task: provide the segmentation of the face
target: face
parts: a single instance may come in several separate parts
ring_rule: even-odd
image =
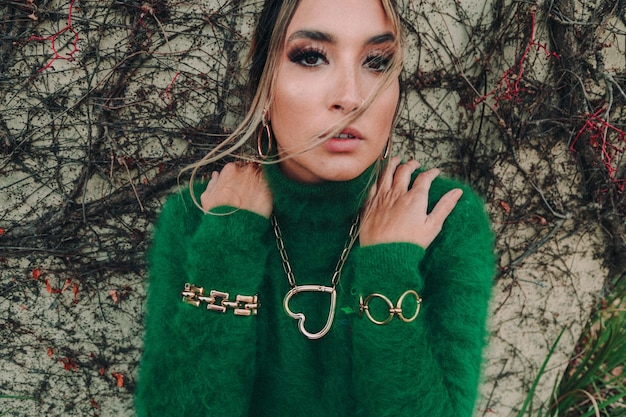
[[[280,157],[290,157],[280,163],[281,169],[288,178],[305,183],[317,183],[325,181],[345,181],[357,177],[379,158],[388,141],[399,96],[399,85],[397,78],[381,92],[362,115],[339,133],[319,144],[319,140],[367,99],[384,77],[394,51],[395,34],[379,0],[302,0],[287,29],[285,46],[279,61],[269,116]],[[317,146],[309,149],[317,141]]]

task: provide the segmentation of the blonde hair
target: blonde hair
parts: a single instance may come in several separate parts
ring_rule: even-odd
[[[300,0],[266,0],[263,10],[260,15],[252,42],[248,59],[251,63],[249,89],[254,92],[249,108],[243,120],[232,133],[199,161],[186,167],[183,171],[192,170],[189,182],[192,189],[196,175],[201,168],[226,157],[234,156],[244,160],[262,163],[277,163],[284,159],[261,160],[241,151],[251,140],[255,141],[262,126],[264,111],[272,105],[272,94],[276,80],[279,61],[285,45],[287,29],[298,7]],[[395,38],[395,50],[390,67],[383,75],[379,84],[360,106],[347,115],[329,130],[325,131],[322,137],[313,137],[305,149],[297,150],[301,153],[313,148],[339,132],[363,114],[382,91],[398,80],[402,67],[402,48],[404,44],[404,35],[401,27],[400,18],[393,0],[381,0],[384,11],[390,21]],[[395,124],[394,119],[389,134]],[[193,193],[192,198],[198,204]],[[271,27],[271,33],[267,32]]]

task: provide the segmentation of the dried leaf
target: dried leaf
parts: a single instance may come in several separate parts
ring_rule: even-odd
[[[499,202],[500,207],[508,214],[511,210],[510,206],[505,202],[506,201],[501,200]]]
[[[65,370],[70,370],[77,371],[78,367],[76,361],[66,356],[66,357],[59,360],[63,365]]]
[[[60,291],[62,293],[66,290],[71,286],[72,280],[68,278],[66,280],[64,285]]]
[[[124,378],[123,374],[113,372],[111,375],[117,380],[117,386],[121,388],[122,387],[124,386]]]
[[[99,405],[95,400],[94,398],[90,398],[90,400],[89,400],[92,407],[96,409],[99,409]]]
[[[78,300],[77,296],[79,291],[79,287],[77,283],[74,283],[72,292],[74,297],[73,302],[75,305],[78,301]]]

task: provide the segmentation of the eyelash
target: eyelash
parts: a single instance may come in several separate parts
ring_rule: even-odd
[[[291,62],[310,68],[318,66],[322,64],[327,64],[328,60],[324,50],[312,47],[296,47],[289,51],[288,56]],[[390,67],[393,57],[393,53],[375,53],[367,56],[364,61],[364,66],[372,71],[381,73],[386,71]],[[315,58],[316,62],[315,63],[307,63],[306,60],[310,58]],[[380,65],[382,68],[371,67],[372,64]],[[317,62],[319,60],[323,61],[320,63]]]
[[[290,61],[307,67],[314,67],[320,64],[314,64],[304,62],[308,58],[312,58],[321,59],[324,63],[328,63],[328,61],[323,50],[311,47],[304,48],[295,48],[291,50],[288,54]]]
[[[371,70],[377,72],[384,72],[390,68],[392,63],[393,58],[393,54],[389,53],[375,53],[377,54],[368,55],[365,60],[365,65]],[[371,66],[371,64],[379,65],[383,68],[376,68]]]

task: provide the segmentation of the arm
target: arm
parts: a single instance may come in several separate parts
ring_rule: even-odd
[[[206,293],[213,289],[230,293],[230,299],[234,299],[236,294],[249,295],[257,294],[261,282],[267,250],[261,243],[261,236],[269,230],[269,221],[264,217],[246,210],[236,210],[231,207],[219,207],[214,212],[233,212],[227,215],[205,214],[193,204],[186,191],[170,198],[163,210],[154,234],[154,241],[150,254],[150,276],[147,304],[145,350],[142,359],[136,401],[139,416],[179,416],[216,415],[226,410],[230,416],[248,415],[248,401],[255,365],[256,317],[235,316],[231,310],[225,313],[210,311],[204,306],[196,307],[183,302],[181,292],[187,282],[204,287]]]
[[[469,189],[465,189],[462,198],[443,224],[443,229],[426,249],[412,243],[386,243],[357,248],[354,255],[357,289],[365,296],[373,292],[384,294],[395,304],[402,293],[409,289],[415,289],[423,299],[422,309],[416,320],[405,324],[397,316],[387,325],[377,326],[364,317],[354,323],[354,375],[358,415],[399,416],[468,417],[472,415],[476,396],[485,335],[485,323],[494,270],[493,237],[482,203]],[[443,181],[436,181],[431,192],[429,208],[451,187]],[[406,302],[406,316],[410,316],[415,309]],[[379,311],[378,317],[389,315]]]
[[[495,271],[494,237],[484,207],[483,201],[471,194],[467,190],[468,198],[460,201],[447,226],[448,233],[442,233],[428,251],[422,266],[422,272],[427,279],[423,297],[430,299],[431,308],[426,318],[430,324],[430,340],[433,344],[437,343],[440,348],[435,351],[436,360],[440,364],[445,383],[451,397],[456,416],[471,416],[477,393],[483,350],[487,337],[486,328],[486,320]]]

